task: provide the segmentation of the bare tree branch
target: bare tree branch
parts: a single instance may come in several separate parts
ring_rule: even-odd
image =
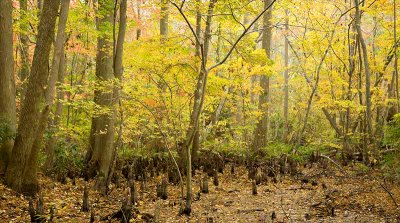
[[[270,5],[263,10],[247,27],[242,33],[232,46],[228,52],[222,60],[213,65],[207,69],[207,72],[209,72],[213,69],[223,64],[230,56],[237,45],[240,41],[247,33],[250,29],[258,20],[263,14],[271,8],[276,1],[277,0],[273,0]]]

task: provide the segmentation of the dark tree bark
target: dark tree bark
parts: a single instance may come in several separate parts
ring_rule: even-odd
[[[12,11],[13,9],[11,0],[2,0],[0,3],[0,174],[4,173],[8,164],[14,142],[13,142],[12,138],[15,132],[16,126],[15,88],[14,73],[13,46],[12,17]]]
[[[28,82],[26,95],[23,101],[19,120],[19,124],[10,162],[6,172],[6,184],[15,190],[29,194],[34,194],[38,189],[38,183],[35,175],[32,179],[28,179],[25,175],[28,170],[36,167],[37,163],[31,166],[30,158],[38,154],[32,154],[32,146],[34,142],[39,125],[42,107],[45,102],[45,90],[49,74],[48,69],[50,52],[54,37],[54,32],[58,10],[60,4],[60,0],[45,0],[39,24],[37,42],[32,63],[31,72]]]

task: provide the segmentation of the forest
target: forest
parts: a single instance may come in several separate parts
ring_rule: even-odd
[[[398,62],[400,41],[398,13],[400,0],[34,0],[0,0],[0,222],[326,222],[400,222],[400,107]]]

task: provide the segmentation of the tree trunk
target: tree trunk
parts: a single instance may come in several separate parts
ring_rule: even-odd
[[[45,150],[47,158],[44,167],[46,171],[51,170],[54,164],[54,149],[57,142],[57,137],[56,135],[58,131],[63,111],[64,90],[62,89],[63,87],[65,73],[67,68],[66,63],[65,48],[63,47],[62,49],[59,68],[58,78],[57,95],[56,108],[53,119],[50,119],[49,124],[50,136],[46,144]]]
[[[15,93],[14,69],[13,50],[12,14],[13,9],[11,0],[2,0],[0,3],[0,174],[4,173],[7,167],[8,161],[9,161],[14,141],[12,140],[16,127],[16,116]]]
[[[397,112],[400,112],[400,103],[399,88],[398,69],[398,57],[397,50],[398,48],[396,43],[397,37],[397,21],[396,4],[396,0],[394,0],[393,5],[394,23],[394,45],[394,64],[395,80],[396,84],[395,85],[396,90],[397,108]]]
[[[371,101],[371,89],[370,91],[371,83],[370,85],[371,80],[370,79],[371,75],[368,57],[368,54],[366,44],[363,37],[361,27],[361,16],[359,8],[359,0],[354,0],[355,8],[356,8],[355,17],[355,24],[357,33],[361,46],[362,53],[363,55],[363,59],[365,72],[366,84],[365,82],[366,92],[366,113],[367,131],[369,135],[368,137],[372,136],[371,135],[372,129],[372,111],[371,106],[372,108]]]
[[[211,37],[211,28],[212,16],[216,0],[211,0],[209,5],[204,36],[203,54],[200,71],[196,88],[195,93],[194,99],[193,108],[191,112],[190,121],[189,127],[186,134],[186,137],[183,149],[187,150],[187,166],[186,199],[186,203],[184,213],[190,214],[191,210],[192,196],[192,184],[191,180],[192,178],[190,173],[192,172],[191,153],[191,149],[190,145],[192,144],[197,128],[199,124],[199,119],[202,108],[204,101],[206,86],[207,79],[208,73],[206,69],[208,50]]]
[[[137,5],[136,3],[137,9],[137,21],[138,19],[139,26],[136,30],[136,39],[139,40],[142,34],[141,26],[140,22],[141,24],[141,7],[143,3],[141,2],[144,0],[137,0]]]
[[[127,23],[127,0],[122,0],[120,4],[120,17],[118,35],[117,41],[115,45],[114,65],[114,75],[115,79],[113,92],[114,96],[113,98],[114,114],[114,119],[116,119],[116,110],[115,106],[117,103],[121,106],[120,97],[122,87],[123,69],[123,49],[125,38],[126,29]],[[112,155],[111,163],[109,169],[110,169],[107,181],[107,188],[111,181],[112,175],[114,171],[114,167],[116,160],[117,150],[120,145],[121,137],[123,126],[123,113],[124,112],[120,111],[121,115],[121,119],[119,120],[120,124],[117,140],[113,148]]]
[[[36,167],[37,163],[32,166],[30,161],[36,154],[32,154],[32,148],[39,126],[39,121],[41,116],[42,104],[45,104],[45,94],[44,90],[47,83],[49,74],[48,70],[50,50],[54,39],[54,32],[60,1],[56,0],[45,0],[39,24],[37,43],[34,54],[26,95],[23,101],[19,121],[19,125],[11,158],[6,173],[6,184],[15,190],[29,194],[36,193],[38,186],[36,175],[31,179],[26,179],[25,173],[30,169]]]
[[[196,27],[195,32],[199,41],[201,38],[201,13],[200,8],[201,0],[196,0],[197,7],[196,8]],[[195,55],[197,56],[200,56],[200,44],[197,40],[195,45],[196,47]]]
[[[113,59],[112,41],[111,43],[112,35],[109,31],[105,30],[106,27],[114,24],[113,9],[113,1],[109,0],[99,1],[99,12],[103,13],[103,17],[97,19],[97,28],[102,34],[98,38],[96,61],[96,75],[98,84],[103,88],[108,88],[112,87],[112,91],[97,89],[96,88],[94,102],[102,108],[101,114],[92,118],[92,123],[89,148],[86,155],[86,165],[88,177],[93,177],[97,174],[96,189],[105,194],[107,193],[111,169],[115,153],[114,148],[115,120],[115,102],[119,99],[120,83],[123,71],[122,63],[123,43],[126,26],[126,0],[122,1],[120,8],[121,12],[120,16],[121,22],[118,38],[116,45],[115,56]],[[118,79],[117,83],[114,82],[114,86],[111,85],[115,77]]]
[[[198,123],[197,128],[197,130],[195,132],[192,145],[192,149],[191,153],[192,163],[191,165],[196,165],[198,157],[197,156],[200,146],[200,134],[199,129],[200,125]],[[201,40],[201,15],[200,8],[201,0],[196,0],[196,23],[195,32],[198,39]],[[200,44],[197,40],[195,46],[196,47],[195,56],[199,57],[201,53],[200,50]],[[183,160],[187,161],[186,159]]]
[[[285,64],[284,81],[284,134],[283,139],[286,143],[288,139],[287,139],[289,132],[288,112],[289,88],[288,84],[289,78],[289,52],[288,48],[289,48],[288,38],[289,28],[288,29],[289,23],[288,12],[286,9],[285,14],[286,12],[285,25],[285,30],[286,34],[285,38],[284,59]]]
[[[168,20],[169,16],[168,9],[169,8],[168,5],[169,2],[166,0],[161,0],[161,7],[160,24],[160,33],[162,40],[165,40],[167,38],[168,34]]]
[[[26,89],[26,80],[29,75],[29,39],[27,34],[29,27],[26,20],[26,15],[28,11],[27,2],[27,0],[21,0],[19,1],[20,5],[21,21],[23,21],[20,25],[20,32],[19,36],[20,40],[20,45],[19,49],[21,58],[20,57],[21,68],[19,72],[19,78],[22,83],[22,85],[20,93],[20,96],[21,102],[24,97]]]
[[[259,104],[258,108],[263,112],[261,119],[258,121],[257,126],[254,133],[254,137],[252,147],[252,149],[256,150],[266,146],[267,142],[268,132],[268,125],[269,113],[268,108],[270,80],[265,74],[260,77],[260,84],[263,91],[259,96]],[[264,49],[268,58],[272,57],[271,56],[271,44],[272,30],[271,25],[272,9],[270,9],[264,14],[263,21],[262,48]],[[264,0],[264,8],[268,7],[272,2],[272,0]]]
[[[114,18],[113,17],[113,3],[109,0],[99,0],[98,11],[102,16],[97,19],[97,30],[101,33],[97,40],[96,71],[97,83],[100,88],[95,90],[94,95],[94,102],[101,108],[100,115],[96,115],[92,118],[92,122],[90,138],[90,145],[86,157],[86,164],[89,171],[89,177],[93,177],[97,174],[98,180],[97,178],[96,189],[106,194],[107,188],[106,184],[112,157],[113,142],[114,136],[114,121],[113,100],[113,92],[109,90],[102,90],[113,88],[111,83],[114,78],[113,69],[113,64],[112,35],[110,31],[106,30],[106,26],[112,26]]]
[[[63,50],[66,37],[65,30],[68,16],[70,0],[61,0],[60,16],[58,26],[57,36],[54,45],[54,50],[49,82],[47,86],[45,96],[45,100],[46,106],[42,111],[39,125],[32,148],[31,157],[29,160],[29,166],[36,167],[28,169],[26,175],[27,179],[35,179],[36,174],[37,170],[38,156],[41,146],[42,148],[43,135],[48,125],[48,118],[53,104],[55,93],[55,88],[58,77],[60,66],[61,55],[63,55],[64,50]]]

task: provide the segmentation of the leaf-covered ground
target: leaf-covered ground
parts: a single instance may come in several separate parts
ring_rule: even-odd
[[[219,187],[214,186],[210,180],[209,194],[201,194],[199,200],[193,202],[192,217],[178,216],[179,206],[179,186],[168,186],[169,196],[167,200],[156,200],[156,187],[157,179],[153,179],[148,182],[144,193],[138,192],[140,201],[138,207],[140,214],[135,216],[134,222],[143,222],[143,217],[148,214],[154,215],[156,206],[159,206],[160,222],[206,222],[208,218],[216,222],[271,222],[273,213],[277,216],[274,222],[399,222],[400,211],[396,206],[395,202],[400,203],[400,186],[393,183],[384,181],[377,172],[360,172],[355,170],[337,171],[332,168],[328,171],[316,168],[308,169],[303,169],[299,175],[281,177],[277,183],[269,182],[258,186],[258,195],[252,195],[251,188],[251,183],[247,178],[247,173],[244,168],[238,168],[234,175],[227,172],[219,175]],[[55,207],[55,222],[89,222],[90,214],[79,211],[81,210],[84,179],[77,179],[74,186],[72,180],[66,184],[61,184],[46,177],[41,177],[42,190],[46,210],[50,210],[51,205]],[[8,189],[0,183],[0,222],[29,222],[28,203],[26,198]],[[95,207],[96,222],[100,222],[100,218],[119,210],[122,202],[124,191],[124,182],[120,188],[113,187],[109,196],[103,197],[94,191],[90,191],[90,201]],[[194,178],[194,190],[196,194],[199,189],[198,181],[200,174]],[[334,212],[332,217],[332,207]]]

